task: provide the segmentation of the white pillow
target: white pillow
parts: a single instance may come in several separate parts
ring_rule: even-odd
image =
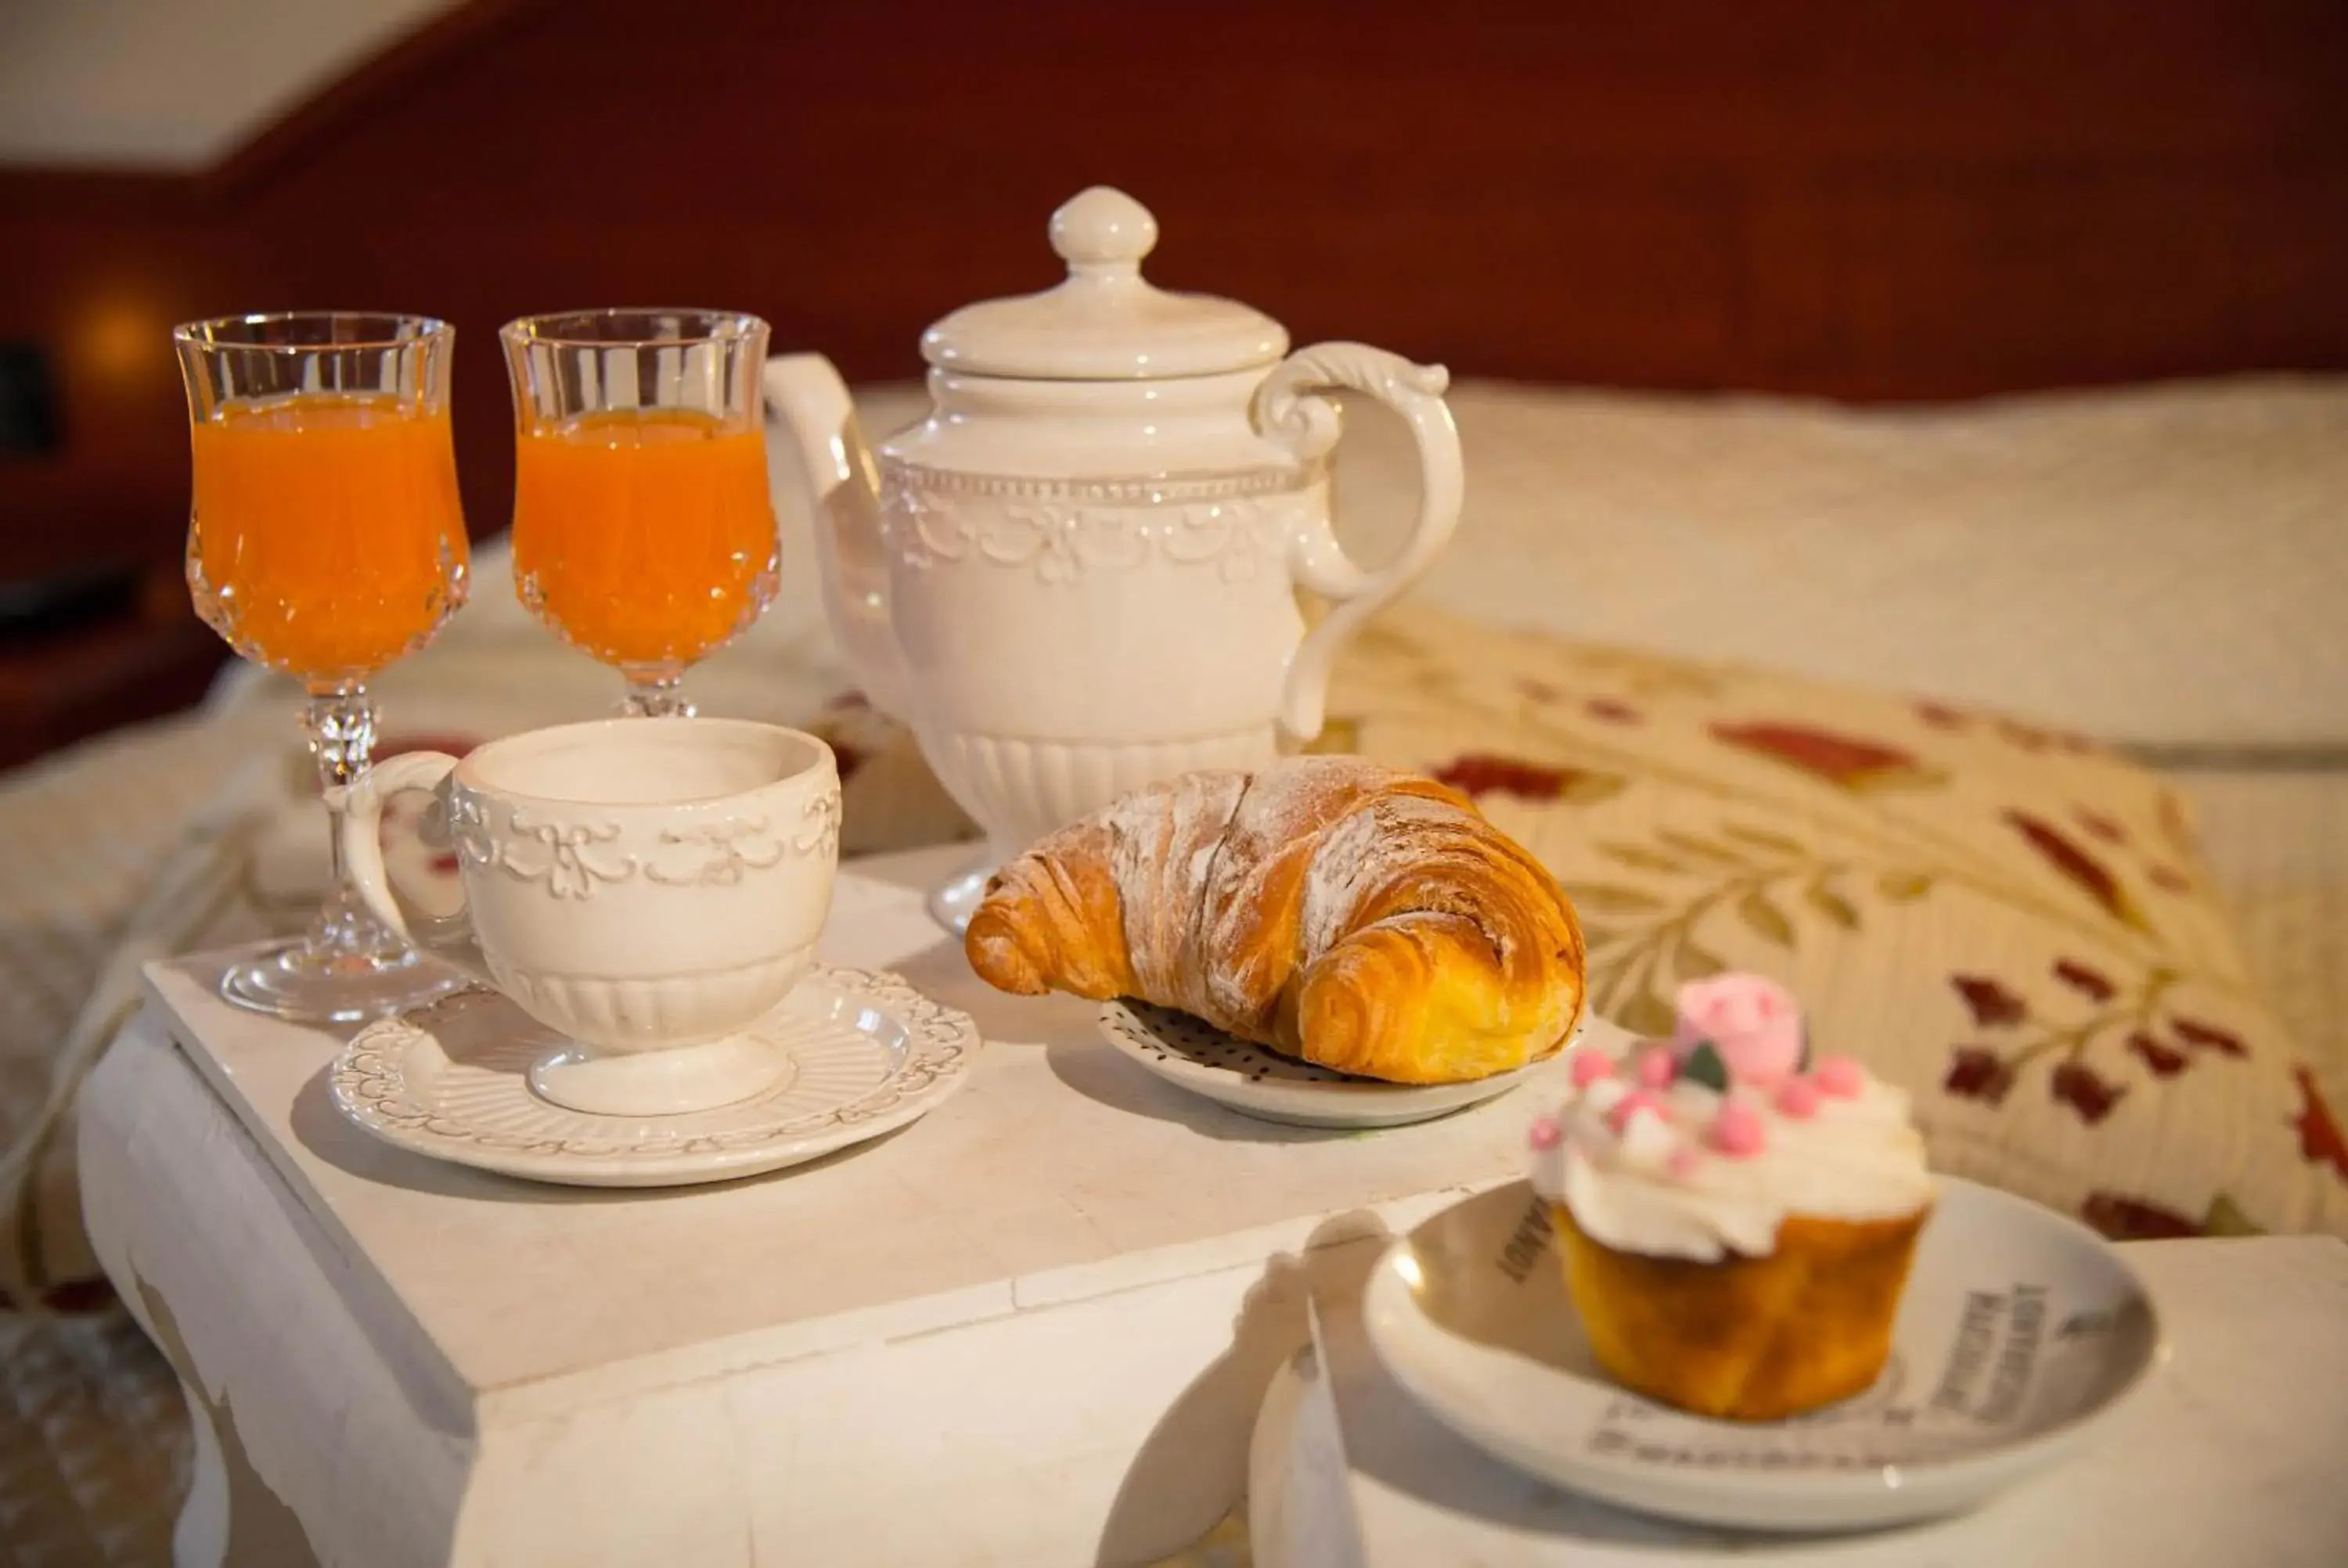
[[[1941,407],[1863,409],[1756,397],[1664,397],[1466,383],[1451,398],[1467,449],[1468,501],[1460,535],[1420,590],[1446,609],[1487,620],[1996,707],[2109,740],[2189,746],[2348,743],[2348,378],[2272,377],[2022,398]],[[1395,433],[1380,419],[1349,432],[1340,479],[1363,509],[1388,513],[1409,465]]]

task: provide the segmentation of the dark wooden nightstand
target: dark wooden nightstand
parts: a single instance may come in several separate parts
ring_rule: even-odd
[[[199,701],[229,651],[195,616],[175,569],[159,566],[148,572],[87,583],[0,626],[0,767],[15,766],[61,746],[122,724],[170,713]]]

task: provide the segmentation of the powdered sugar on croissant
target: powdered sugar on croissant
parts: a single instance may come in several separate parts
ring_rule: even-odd
[[[1349,757],[1293,758],[1256,773],[1201,772],[1147,788],[1042,841],[999,873],[970,926],[965,947],[976,972],[1000,989],[1024,995],[1056,989],[1100,999],[1124,995],[1184,1009],[1239,1036],[1344,1071],[1415,1083],[1486,1077],[1555,1051],[1582,1009],[1583,945],[1570,906],[1548,872],[1454,792],[1433,781]]]

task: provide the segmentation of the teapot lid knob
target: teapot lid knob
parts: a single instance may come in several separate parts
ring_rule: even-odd
[[[1089,188],[1066,202],[1054,213],[1050,226],[1051,243],[1074,273],[1137,273],[1139,261],[1155,245],[1159,235],[1157,221],[1148,209],[1126,193],[1105,185]]]
[[[1140,274],[1140,262],[1159,241],[1159,223],[1147,208],[1122,190],[1097,185],[1073,197],[1054,212],[1049,230],[1052,245],[1067,268],[1067,277],[1040,292],[978,302],[953,311],[932,325],[922,337],[923,356],[934,366],[962,374],[1033,380],[1132,381],[1226,374],[1269,365],[1286,353],[1288,337],[1277,322],[1242,304],[1211,296],[1159,290]],[[1250,389],[1235,385],[1231,395],[1242,399]]]

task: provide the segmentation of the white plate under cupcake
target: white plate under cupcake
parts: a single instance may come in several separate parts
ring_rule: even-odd
[[[574,1111],[545,1100],[530,1087],[530,1071],[564,1039],[499,993],[478,988],[361,1030],[342,1051],[328,1075],[332,1097],[343,1115],[382,1140],[418,1154],[534,1181],[594,1186],[664,1186],[720,1181],[779,1170],[870,1140],[928,1114],[965,1083],[981,1039],[967,1015],[929,999],[896,975],[818,966],[800,980],[777,1009],[746,1032],[780,1055],[785,1069],[767,1089],[736,1102],[678,1114],[629,1117]]]
[[[1123,1056],[1171,1084],[1255,1119],[1296,1126],[1360,1130],[1406,1125],[1452,1113],[1507,1093],[1560,1061],[1563,1051],[1518,1070],[1468,1082],[1426,1085],[1401,1084],[1344,1074],[1241,1040],[1183,1011],[1121,999],[1103,1005],[1097,1021],[1101,1033]],[[1568,1045],[1601,1033],[1610,1050],[1626,1045],[1630,1038],[1602,1020],[1591,1020]]]
[[[1956,1513],[2054,1464],[2096,1436],[2146,1385],[2166,1352],[2153,1303],[2136,1272],[2111,1245],[2081,1225],[2029,1201],[1955,1178],[1941,1178],[1936,1206],[1920,1238],[1885,1373],[1859,1398],[1787,1421],[1750,1425],[1688,1415],[1624,1391],[1598,1368],[1568,1295],[1545,1209],[1526,1182],[1497,1189],[1441,1212],[1391,1246],[1368,1279],[1362,1313],[1370,1345],[1396,1382],[1443,1424],[1499,1460],[1563,1488],[1642,1512],[1704,1524],[1779,1531],[1856,1530]]]

